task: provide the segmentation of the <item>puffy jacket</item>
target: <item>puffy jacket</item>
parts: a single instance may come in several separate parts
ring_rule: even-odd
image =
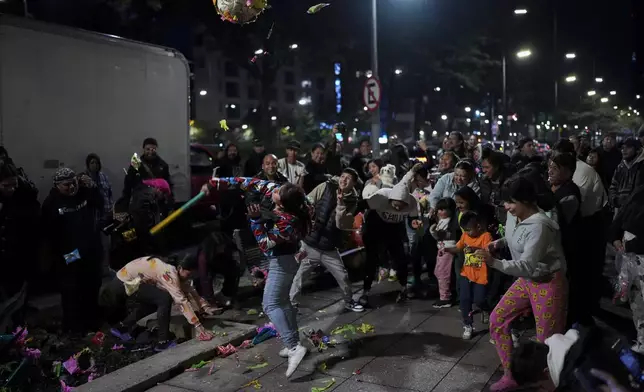
[[[337,194],[338,186],[336,180],[331,180],[319,185],[308,197],[314,202],[315,210],[315,218],[313,226],[310,232],[303,241],[308,245],[321,250],[331,250],[335,249],[340,245],[341,237],[341,231],[344,229],[350,230],[353,226],[348,224],[344,228],[337,214],[338,214]],[[355,211],[358,199],[355,190],[352,192],[344,195],[345,205],[342,211]]]

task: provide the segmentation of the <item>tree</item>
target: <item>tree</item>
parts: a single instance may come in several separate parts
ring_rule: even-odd
[[[455,119],[461,115],[462,108],[467,104],[476,100],[480,89],[484,86],[486,78],[490,71],[501,64],[495,60],[484,50],[487,43],[487,39],[478,37],[465,39],[455,42],[449,42],[432,40],[426,45],[420,45],[412,44],[407,48],[411,54],[409,66],[412,75],[411,82],[411,88],[416,106],[416,115],[417,121],[421,118],[420,114],[424,102],[430,105],[436,118],[439,113],[446,113],[448,117],[447,129],[453,129]],[[441,88],[440,98],[423,100],[437,85]],[[413,128],[418,130],[418,125]]]
[[[615,109],[607,103],[602,103],[599,97],[586,97],[573,112],[563,113],[568,120],[583,126],[587,126],[596,131],[601,130],[606,131],[629,132],[636,132],[644,125],[644,121],[638,112],[628,109]]]

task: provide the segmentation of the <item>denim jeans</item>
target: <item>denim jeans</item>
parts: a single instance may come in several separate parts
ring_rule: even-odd
[[[464,325],[473,325],[473,319],[471,315],[473,304],[476,304],[479,309],[483,311],[488,311],[489,309],[487,305],[486,298],[487,291],[486,286],[472,282],[467,278],[463,276],[459,276],[457,277],[460,289],[460,303],[461,317],[462,315]]]
[[[263,308],[265,313],[274,325],[286,347],[291,348],[296,347],[299,342],[299,335],[296,317],[298,312],[291,303],[289,293],[293,282],[299,267],[294,255],[283,255],[271,259],[266,283],[263,296]]]

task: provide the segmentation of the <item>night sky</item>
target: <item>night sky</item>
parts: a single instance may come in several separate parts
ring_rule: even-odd
[[[441,42],[457,41],[475,37],[488,37],[491,44],[486,48],[494,59],[500,59],[503,49],[508,53],[508,86],[509,92],[550,89],[541,93],[544,106],[553,94],[552,81],[556,73],[562,79],[569,74],[577,74],[578,82],[573,85],[561,85],[560,94],[563,99],[581,96],[591,88],[618,91],[617,101],[631,105],[636,92],[636,69],[632,59],[635,37],[642,33],[634,31],[633,15],[638,1],[526,0],[522,1],[492,0],[378,0],[379,16],[380,59],[384,67],[409,66],[410,59],[401,43],[423,46],[434,40]],[[332,5],[316,15],[307,15],[305,10],[316,2],[300,0],[274,0],[270,2],[273,8],[264,18],[274,21],[284,30],[293,30],[301,46],[327,41],[355,42],[352,63],[367,69],[370,64],[371,0],[328,0]],[[156,38],[164,44],[189,53],[194,40],[191,27],[199,23],[206,24],[214,35],[227,28],[215,15],[211,0],[191,0],[189,9],[171,8],[155,20]],[[31,12],[38,19],[90,28],[108,33],[127,34],[131,31],[122,30],[101,6],[101,0],[28,0]],[[499,94],[500,72],[493,71],[481,93]],[[512,54],[524,47],[530,48],[534,54],[529,60],[518,62]],[[557,57],[554,56],[553,19],[557,14]],[[514,16],[514,8],[528,8],[528,15]],[[576,52],[577,58],[572,61],[565,61],[565,52]],[[267,21],[243,29],[264,30]],[[603,77],[605,82],[601,87],[593,83],[595,77]],[[21,10],[20,1],[4,0],[15,3],[13,10]]]

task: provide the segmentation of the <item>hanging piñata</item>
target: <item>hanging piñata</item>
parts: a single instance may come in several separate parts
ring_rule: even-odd
[[[254,22],[263,11],[268,7],[267,0],[213,0],[213,3],[222,20],[237,24],[245,24]]]

